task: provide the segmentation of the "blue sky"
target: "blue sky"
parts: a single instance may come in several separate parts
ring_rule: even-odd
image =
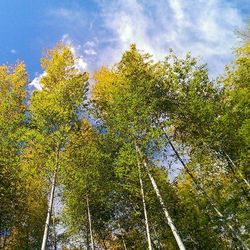
[[[229,1],[219,0],[130,0],[21,0],[0,0],[0,64],[6,63],[11,64],[20,59],[25,60],[31,81],[42,72],[39,61],[44,49],[53,47],[55,43],[61,40],[71,45],[75,54],[80,57],[79,63],[82,69],[92,71],[105,64],[112,64],[118,61],[123,51],[128,48],[130,43],[136,43],[138,48],[150,53],[157,59],[163,59],[171,47],[178,55],[182,56],[189,50],[203,62],[208,63],[210,75],[214,77],[223,71],[224,64],[229,63],[232,58],[232,49],[237,46],[237,37],[234,31],[245,26],[250,16],[250,0],[233,0]]]

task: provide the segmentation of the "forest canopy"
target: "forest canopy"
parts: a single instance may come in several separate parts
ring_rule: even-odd
[[[247,30],[240,45],[234,52],[234,59],[225,69],[224,73],[215,80],[210,79],[208,69],[189,53],[184,57],[179,57],[172,51],[162,60],[156,60],[147,52],[138,50],[135,44],[131,45],[114,66],[102,66],[92,75],[77,68],[77,58],[67,44],[59,43],[52,49],[47,50],[40,62],[44,72],[40,80],[41,90],[28,91],[27,86],[29,81],[25,63],[20,61],[13,65],[0,65],[0,249],[65,249],[174,249],[250,249],[250,158],[250,38]]]

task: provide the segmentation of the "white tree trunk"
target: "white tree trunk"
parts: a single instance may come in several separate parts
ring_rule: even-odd
[[[52,220],[53,226],[53,240],[54,250],[57,250],[57,239],[56,232],[55,217],[55,207],[53,210]]]
[[[158,187],[154,179],[149,170],[148,166],[146,162],[143,158],[142,154],[138,146],[137,148],[138,153],[139,151],[140,156],[142,159],[145,167],[147,171],[147,173],[150,179],[155,192],[159,200],[163,210],[165,216],[167,220],[168,224],[169,225],[174,236],[178,246],[180,250],[185,250],[185,247],[173,222],[169,214],[165,204],[163,200]]]
[[[50,196],[48,209],[47,213],[47,217],[46,219],[44,232],[42,244],[41,250],[46,250],[46,246],[48,237],[50,221],[52,210],[54,198],[54,195],[56,183],[56,179],[58,167],[57,165],[54,171],[54,174],[52,184]]]
[[[148,245],[148,249],[151,250],[152,250],[152,246],[150,234],[148,219],[146,206],[145,199],[143,183],[142,181],[141,170],[140,161],[139,163],[138,154],[137,156],[138,170],[140,185],[142,199],[143,205],[144,214],[146,230]]]
[[[240,236],[230,223],[228,223],[225,219],[224,215],[220,212],[215,203],[211,200],[206,191],[197,181],[195,177],[190,171],[182,159],[172,143],[167,134],[166,133],[166,137],[172,149],[184,168],[187,173],[191,178],[195,185],[196,190],[202,194],[206,199],[211,206],[215,211],[220,218],[224,219],[226,227],[230,230],[233,236],[237,238],[239,242],[241,242],[243,249],[248,250],[250,249],[248,247]],[[233,161],[232,164],[234,164]],[[231,160],[230,157],[229,159]]]
[[[94,250],[94,242],[93,237],[92,226],[91,215],[89,206],[89,202],[88,195],[87,196],[87,209],[88,215],[89,229],[90,233],[91,245],[91,250]]]

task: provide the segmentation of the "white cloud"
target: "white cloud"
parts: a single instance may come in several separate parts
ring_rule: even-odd
[[[72,40],[68,34],[64,34],[62,38],[62,42],[70,47],[70,49],[75,58],[75,67],[81,72],[83,72],[87,70],[87,66],[88,66],[87,62],[85,61],[83,56],[81,54],[82,46],[78,45],[74,45]]]
[[[176,20],[179,20],[177,21],[182,22],[184,18],[184,14],[182,8],[181,2],[178,0],[171,0],[173,1],[169,1],[169,4],[174,13]]]
[[[46,71],[45,73],[44,71],[43,73],[34,78],[30,84],[29,85],[33,91],[33,89],[39,90],[42,90],[42,85],[40,83],[42,77],[47,75]]]
[[[184,0],[160,0],[153,2],[130,0],[119,0],[115,2],[103,1],[101,6],[103,14],[104,27],[111,32],[112,36],[108,38],[115,41],[105,48],[100,56],[101,64],[106,63],[113,63],[119,60],[123,51],[128,48],[130,43],[136,43],[138,48],[153,54],[155,58],[160,59],[165,57],[169,48],[173,48],[176,53],[182,56],[188,51],[191,51],[194,56],[200,56],[203,62],[208,63],[209,68],[213,71],[212,75],[214,76],[223,71],[224,64],[229,62],[232,54],[232,49],[235,45],[236,39],[235,30],[243,26],[243,20],[239,11],[226,2],[218,0],[212,0],[208,1],[202,0],[192,0],[188,1]]]
[[[138,48],[153,55],[157,60],[162,59],[168,54],[169,48],[172,48],[177,55],[182,56],[189,51],[195,56],[201,58],[202,63],[208,63],[211,76],[215,76],[222,72],[225,64],[229,62],[232,57],[232,50],[236,45],[236,39],[235,30],[243,27],[243,15],[238,8],[236,4],[223,0],[160,0],[154,1],[140,0],[118,0],[114,1],[106,0],[96,1],[98,11],[92,12],[87,12],[79,6],[71,9],[61,8],[55,9],[49,12],[50,16],[50,22],[53,22],[71,35],[64,35],[62,40],[74,47],[77,56],[80,57],[80,63],[82,69],[94,70],[102,65],[107,64],[111,65],[119,61],[123,52],[127,49],[131,43],[136,43]]]
[[[16,54],[18,52],[14,49],[12,49],[9,51],[13,54]]]
[[[65,44],[69,46],[72,53],[75,58],[75,68],[79,70],[81,72],[85,72],[87,69],[88,64],[87,63],[84,59],[82,55],[80,54],[81,46],[79,45],[75,46],[72,41],[69,35],[68,34],[64,34],[62,37],[61,41]],[[30,84],[31,89],[42,90],[42,87],[40,83],[42,77],[47,75],[46,71],[45,73],[44,71],[43,73],[34,78]]]
[[[87,68],[87,64],[84,60],[82,56],[81,56],[77,58],[76,61],[75,67],[81,72],[85,72]]]
[[[84,53],[88,55],[96,55],[97,54],[95,50],[93,49],[88,49],[84,50]]]
[[[95,47],[96,45],[94,41],[88,41],[85,43],[85,47]]]

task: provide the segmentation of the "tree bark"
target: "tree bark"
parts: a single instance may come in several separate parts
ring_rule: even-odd
[[[158,198],[163,210],[165,216],[173,234],[175,238],[177,244],[180,250],[185,250],[185,247],[179,234],[174,224],[170,215],[169,214],[165,204],[161,195],[158,187],[152,175],[151,174],[146,161],[143,158],[143,156],[141,151],[138,146],[137,149],[137,150],[141,157],[145,167],[148,175],[150,179],[155,192]]]
[[[142,179],[141,172],[141,168],[139,160],[138,153],[137,156],[138,170],[140,185],[141,195],[142,197],[143,207],[145,222],[146,230],[148,245],[148,249],[151,250],[152,250],[152,246],[150,234],[148,219],[146,205],[145,200],[144,189]],[[137,151],[137,145],[136,147],[136,153]]]
[[[94,250],[94,242],[93,237],[92,226],[91,215],[89,205],[89,201],[88,194],[86,199],[87,201],[87,208],[88,216],[89,228],[91,243],[91,250]]]
[[[55,166],[54,173],[53,177],[51,190],[49,202],[47,214],[44,231],[43,239],[42,243],[41,250],[46,250],[46,248],[48,237],[50,221],[51,216],[52,212],[53,205],[54,199],[54,195],[55,191],[56,181],[58,169],[58,162],[59,158],[60,146],[58,146],[55,162]]]
[[[90,248],[89,237],[89,222],[87,219],[86,223],[86,244],[87,250],[91,249]],[[87,208],[86,213],[87,218],[88,218],[88,210]]]
[[[54,250],[57,250],[57,241],[56,234],[55,219],[55,209],[53,209],[52,221],[53,223],[53,239],[54,243],[53,241],[54,246]]]
[[[47,216],[45,224],[45,226],[43,238],[41,250],[46,250],[46,246],[48,237],[50,221],[52,210],[54,198],[54,194],[55,190],[56,180],[58,167],[57,165],[54,171],[54,174],[52,183],[51,192],[50,196],[48,209]]]

